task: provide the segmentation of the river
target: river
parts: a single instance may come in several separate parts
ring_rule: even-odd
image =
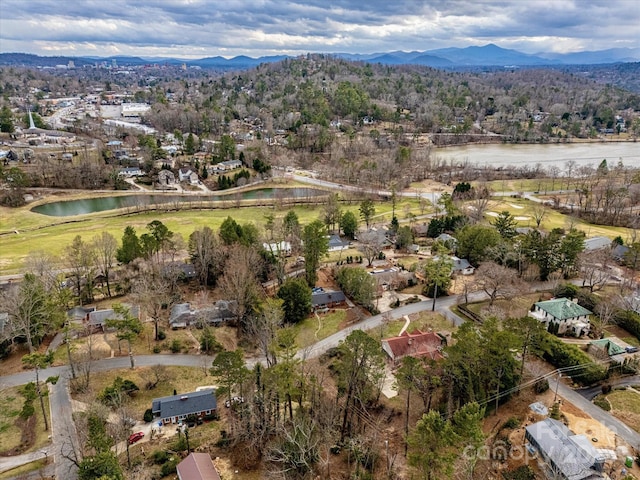
[[[508,166],[519,167],[528,166],[532,168],[538,163],[545,169],[555,165],[562,171],[566,170],[567,161],[574,161],[576,166],[588,165],[597,167],[605,158],[609,166],[615,166],[620,159],[626,167],[640,168],[640,142],[600,142],[596,143],[546,144],[492,144],[439,148],[432,154],[437,161],[455,165],[466,163],[477,166],[504,167]]]

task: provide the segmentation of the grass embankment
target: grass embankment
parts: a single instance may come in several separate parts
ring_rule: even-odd
[[[50,432],[44,430],[44,421],[42,417],[42,410],[38,398],[34,399],[32,403],[34,410],[35,423],[29,424],[25,422],[22,427],[16,424],[25,401],[25,398],[21,392],[23,387],[11,387],[0,390],[0,452],[5,452],[20,447],[26,437],[31,445],[18,453],[26,453],[37,450],[43,446],[49,443],[49,437]],[[50,416],[49,401],[47,396],[44,397],[45,410],[47,414],[47,421],[51,422]],[[42,390],[46,392],[46,386],[42,385]],[[26,427],[30,431],[23,431]]]
[[[640,431],[640,392],[634,389],[629,389],[625,390],[616,390],[605,396],[611,405],[613,414],[629,426],[636,431]]]
[[[0,474],[0,480],[6,480],[18,478],[22,478],[23,475],[40,470],[45,468],[49,460],[41,459],[23,465],[6,471]],[[45,478],[44,476],[37,478]]]
[[[454,332],[458,328],[438,312],[423,311],[419,313],[410,315],[411,321],[406,331],[411,332],[417,329],[424,332],[430,330],[436,332]],[[381,334],[382,338],[386,338],[398,336],[405,323],[405,319],[400,319],[386,322],[382,327]]]
[[[341,327],[347,320],[347,310],[335,310],[325,314],[311,315],[293,327],[297,333],[296,338],[296,343],[299,348],[305,348],[339,331]]]

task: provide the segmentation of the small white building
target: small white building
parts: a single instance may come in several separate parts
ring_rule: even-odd
[[[263,248],[267,251],[277,256],[283,254],[288,257],[292,255],[292,250],[291,243],[287,241],[282,241],[277,243],[263,243]]]
[[[197,185],[199,183],[199,179],[198,174],[191,169],[186,167],[184,167],[179,169],[178,173],[180,182],[186,181],[193,185]]]

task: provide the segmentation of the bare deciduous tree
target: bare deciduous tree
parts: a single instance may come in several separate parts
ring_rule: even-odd
[[[485,262],[479,266],[475,274],[477,287],[485,292],[489,297],[490,301],[489,306],[492,306],[494,302],[497,298],[509,298],[519,293],[523,293],[526,288],[524,283],[519,278],[515,270],[497,264],[493,262]]]

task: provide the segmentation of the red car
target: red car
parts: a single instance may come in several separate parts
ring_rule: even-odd
[[[138,441],[144,437],[144,432],[138,432],[131,434],[128,439],[128,442],[130,445]]]

